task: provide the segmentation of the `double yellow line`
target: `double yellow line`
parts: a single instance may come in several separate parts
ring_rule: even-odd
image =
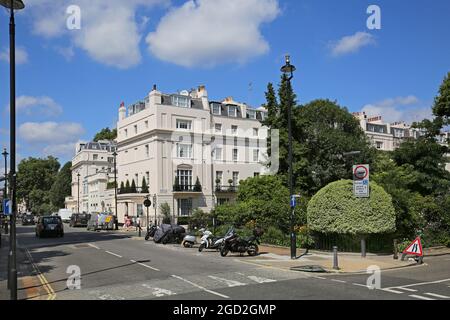
[[[56,294],[52,287],[50,285],[45,277],[40,271],[38,267],[34,262],[30,253],[28,249],[26,249],[26,253],[30,262],[32,265],[34,270],[35,270],[37,277],[46,291],[48,296],[46,300],[55,300],[56,296]]]

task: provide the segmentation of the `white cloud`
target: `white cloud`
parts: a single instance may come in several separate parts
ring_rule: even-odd
[[[17,65],[26,64],[28,61],[28,54],[25,48],[21,47],[16,47],[16,63]],[[9,63],[10,59],[10,52],[9,48],[5,48],[4,50],[0,52],[0,60]]]
[[[262,24],[271,22],[281,13],[277,0],[190,0],[180,7],[173,8],[161,20],[155,32],[150,33],[146,39],[150,52],[161,60],[188,67],[198,66],[203,67],[210,67],[218,64],[234,62],[243,63],[252,58],[267,53],[270,48],[268,42],[264,39],[260,29]]]
[[[76,143],[85,131],[81,124],[77,123],[68,123],[46,122],[39,123],[35,122],[26,122],[19,126],[18,132],[20,137],[26,142],[32,144],[41,144],[47,147],[70,143]]]
[[[29,96],[19,96],[16,100],[16,112],[27,115],[43,115],[48,117],[52,117],[60,115],[63,111],[62,107],[58,104],[51,98],[46,96],[37,97]],[[9,111],[9,104],[6,108],[7,111]]]
[[[418,98],[411,95],[412,96],[390,98],[371,104],[367,104],[361,109],[370,116],[377,116],[381,115],[385,121],[390,123],[394,122],[403,121],[410,124],[414,122],[420,121],[426,118],[430,119],[433,117],[431,108],[424,106]]]
[[[137,21],[137,11],[138,7],[150,8],[156,5],[168,3],[170,0],[130,0],[126,1],[120,0],[97,1],[87,0],[62,0],[56,2],[52,0],[30,0],[26,3],[32,7],[33,21],[33,28],[35,33],[46,38],[53,38],[63,36],[69,37],[71,44],[84,50],[95,61],[122,69],[133,67],[141,62],[141,55],[139,47],[142,35],[138,25],[142,22]],[[66,26],[66,10],[69,5],[78,5],[81,10],[81,30],[68,30]]]
[[[46,146],[43,150],[43,155],[46,156],[52,155],[58,157],[67,158],[71,158],[75,155],[76,149],[76,143],[78,142],[71,142],[71,143],[52,145]]]
[[[357,52],[362,48],[366,46],[375,44],[376,42],[374,36],[366,32],[356,32],[354,35],[346,36],[337,41],[333,41],[329,43],[331,50],[333,56],[340,56],[348,54]]]
[[[75,54],[74,50],[72,46],[66,47],[57,46],[53,48],[55,49],[55,50],[67,60],[65,61],[71,61],[75,55]]]

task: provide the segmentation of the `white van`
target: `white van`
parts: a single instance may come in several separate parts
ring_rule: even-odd
[[[60,209],[57,214],[59,216],[60,216],[63,222],[68,223],[70,222],[72,214],[73,214],[72,210],[68,209]]]

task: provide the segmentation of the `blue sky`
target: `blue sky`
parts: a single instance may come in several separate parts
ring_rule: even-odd
[[[165,93],[206,85],[210,97],[217,100],[229,96],[255,106],[264,103],[264,92],[268,82],[278,83],[280,66],[284,63],[284,53],[290,53],[297,70],[293,83],[301,104],[317,98],[329,98],[354,111],[365,110],[369,113],[380,113],[389,121],[404,120],[410,122],[431,115],[430,107],[443,78],[450,69],[450,50],[449,33],[450,2],[446,0],[424,1],[304,0],[200,0],[196,1],[168,0],[130,0],[126,2],[115,0],[59,0],[27,0],[27,9],[17,15],[17,43],[18,151],[19,157],[55,155],[63,161],[69,160],[74,152],[74,142],[88,140],[101,128],[114,126],[121,101],[129,104],[143,98],[155,83]],[[0,80],[3,85],[0,95],[0,147],[7,146],[8,140],[9,69],[8,64],[8,13],[2,9],[0,16]],[[68,30],[66,8],[75,3],[81,10],[81,30]],[[374,4],[381,8],[381,30],[369,30],[366,25],[368,6]]]

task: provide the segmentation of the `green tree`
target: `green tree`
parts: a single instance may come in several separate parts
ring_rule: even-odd
[[[58,173],[50,191],[50,197],[51,203],[54,207],[59,208],[65,208],[65,198],[71,194],[72,173],[71,172],[72,162],[67,162]]]
[[[160,210],[161,214],[163,217],[163,224],[170,224],[171,222],[171,209],[168,203],[165,202],[160,205]]]
[[[117,137],[117,129],[113,129],[112,131],[109,127],[103,129],[95,135],[94,140],[96,142],[97,142],[101,140],[115,140]]]
[[[126,188],[124,182],[122,181],[120,185],[120,193],[126,193],[125,190],[126,192]]]
[[[446,77],[445,77],[441,86],[439,90],[439,95],[435,99],[433,109],[433,113],[435,116],[444,118],[446,123],[450,124],[449,120],[450,116],[450,72],[448,72]]]
[[[137,193],[137,188],[135,180],[133,178],[130,189],[130,193]]]
[[[194,191],[197,192],[202,192],[202,186],[198,177],[197,176],[196,182],[194,186]]]
[[[43,210],[41,206],[44,204],[51,205],[50,191],[56,179],[60,166],[59,161],[55,158],[50,156],[45,159],[31,158],[25,159],[20,162],[18,166],[17,179],[17,197],[19,202],[24,200],[27,210],[42,214]]]
[[[131,192],[131,188],[129,180],[127,180],[125,186],[125,192],[123,193],[129,193]]]
[[[141,189],[141,193],[149,193],[149,190],[148,185],[146,181],[145,177],[143,177],[142,182]]]
[[[358,235],[364,235],[382,233],[389,233],[395,231],[396,225],[395,226],[396,215],[391,196],[381,187],[376,182],[371,182],[370,189],[370,198],[356,198],[353,194],[353,182],[350,180],[341,180],[332,183],[323,188],[310,200],[307,211],[309,228],[314,231],[324,233],[332,233]]]

